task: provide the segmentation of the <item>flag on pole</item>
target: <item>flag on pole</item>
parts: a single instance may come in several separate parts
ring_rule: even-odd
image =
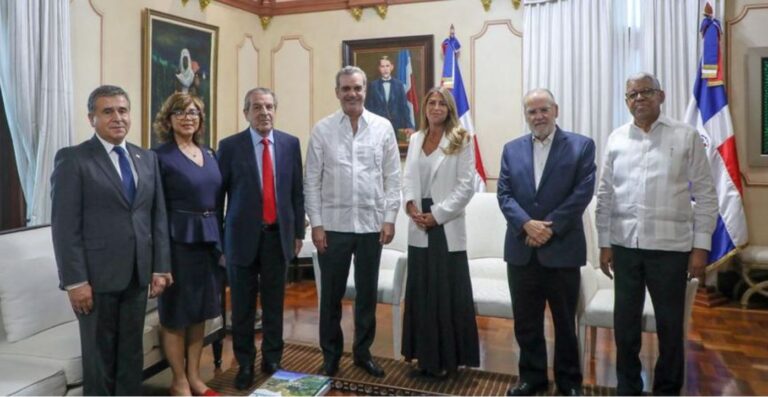
[[[453,32],[453,26],[451,26],[451,33],[449,37],[442,42],[442,50],[444,57],[444,64],[441,81],[441,86],[449,88],[456,102],[457,111],[462,127],[466,129],[472,138],[473,142],[476,171],[474,184],[476,192],[484,192],[486,189],[486,176],[478,144],[471,117],[469,104],[464,87],[458,63],[458,57],[460,45]]]
[[[719,265],[735,254],[739,248],[748,242],[748,234],[742,198],[743,194],[735,141],[725,88],[722,77],[722,62],[720,48],[721,25],[717,19],[713,18],[711,5],[707,3],[700,28],[703,44],[703,53],[697,73],[693,94],[686,113],[686,122],[697,129],[705,145],[718,198],[719,214],[717,225],[712,237],[712,246],[709,257],[709,264]]]
[[[417,126],[416,119],[415,117],[418,113],[418,101],[415,89],[415,78],[413,74],[413,70],[411,61],[410,52],[408,49],[401,49],[398,56],[397,79],[403,82],[405,89],[407,106],[410,112],[409,116],[411,121],[411,125]]]

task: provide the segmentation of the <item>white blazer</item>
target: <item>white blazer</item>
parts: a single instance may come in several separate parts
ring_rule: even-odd
[[[432,168],[432,186],[422,186],[419,169],[419,158],[426,134],[424,131],[419,131],[411,136],[403,173],[403,193],[404,203],[403,208],[406,212],[407,203],[411,201],[421,210],[421,199],[427,195],[422,193],[428,190],[434,203],[431,208],[431,212],[437,223],[444,226],[449,252],[466,251],[465,209],[474,194],[473,180],[475,169],[474,151],[470,139],[462,149],[451,155],[446,155],[444,151],[449,147],[449,140],[443,136],[435,153],[439,157]],[[409,220],[408,244],[417,247],[427,247],[428,242],[427,233],[417,227],[413,220]]]

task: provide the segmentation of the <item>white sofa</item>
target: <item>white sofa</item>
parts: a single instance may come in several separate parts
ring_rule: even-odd
[[[82,393],[82,373],[81,348],[78,324],[70,306],[66,292],[58,289],[58,275],[52,246],[50,226],[23,229],[0,234],[0,321],[0,395],[76,395]],[[147,308],[143,345],[145,378],[153,375],[167,366],[161,351],[158,333],[159,323],[155,300],[150,300]],[[206,342],[219,341],[224,338],[223,319],[219,317],[206,323]]]
[[[507,266],[503,256],[505,235],[507,226],[506,221],[499,207],[496,193],[476,193],[472,199],[466,209],[467,253],[469,260],[469,267],[476,313],[477,315],[513,319],[512,304],[507,275]]]

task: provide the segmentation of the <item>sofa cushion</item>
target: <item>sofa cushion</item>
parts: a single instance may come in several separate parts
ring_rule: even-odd
[[[79,384],[82,380],[81,348],[78,321],[72,321],[46,330],[14,343],[6,341],[0,342],[0,362],[7,359],[39,365],[46,365],[56,368],[63,369],[68,384]]]
[[[19,361],[62,369],[69,385],[82,383],[81,343],[79,333],[79,325],[77,321],[72,321],[52,328],[29,337],[20,341],[13,343],[6,341],[0,342],[0,362],[8,360]],[[147,314],[143,336],[143,354],[145,358],[145,366],[154,363],[158,360],[150,356],[154,349],[159,351],[158,322],[157,311]]]
[[[469,259],[484,258],[503,258],[506,229],[506,219],[500,209],[497,198],[496,193],[476,193],[468,205],[466,211],[467,252]]]
[[[587,305],[584,313],[586,324],[597,327],[606,328],[614,328],[614,299],[615,294],[613,289],[601,289],[596,292],[594,296]],[[652,303],[648,292],[646,291],[643,313],[643,321],[648,321],[648,319],[655,319]]]
[[[66,391],[67,387],[65,376],[63,371],[54,367],[43,365],[39,365],[0,358],[0,395],[6,396],[13,395],[64,395]]]
[[[7,340],[11,342],[17,341],[57,325],[75,320],[75,316],[69,302],[67,293],[58,289],[58,277],[57,268],[53,256],[46,255],[32,258],[17,259],[13,257],[5,257],[0,260],[0,311],[2,315]],[[28,277],[32,273],[35,277]]]
[[[506,263],[500,258],[484,258],[482,259],[473,259],[469,261],[469,265],[474,301],[477,315],[504,318],[513,318],[511,293],[510,294],[506,271]]]

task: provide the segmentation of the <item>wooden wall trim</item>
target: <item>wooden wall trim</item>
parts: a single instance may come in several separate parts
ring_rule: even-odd
[[[243,112],[241,109],[241,101],[245,98],[241,98],[238,91],[241,86],[239,65],[240,63],[240,50],[249,43],[255,52],[259,63],[261,62],[261,54],[259,48],[255,45],[253,34],[245,33],[241,41],[237,46],[235,51],[237,59],[235,66],[236,70],[236,87],[235,92],[236,98],[235,102],[238,106],[235,106],[235,126],[237,126],[243,116]],[[259,84],[260,80],[259,76],[261,71],[259,66],[257,63],[257,85]],[[250,89],[255,87],[249,87]]]
[[[732,77],[731,59],[732,49],[732,33],[734,26],[740,23],[747,15],[751,11],[763,9],[768,9],[768,5],[764,4],[751,4],[743,7],[738,15],[726,21],[724,34],[726,42],[725,46],[726,48],[725,65],[727,85],[726,86],[728,98],[733,98],[733,93],[731,87]],[[742,167],[741,176],[744,183],[749,187],[768,187],[768,183],[751,180],[748,173],[744,172]]]

